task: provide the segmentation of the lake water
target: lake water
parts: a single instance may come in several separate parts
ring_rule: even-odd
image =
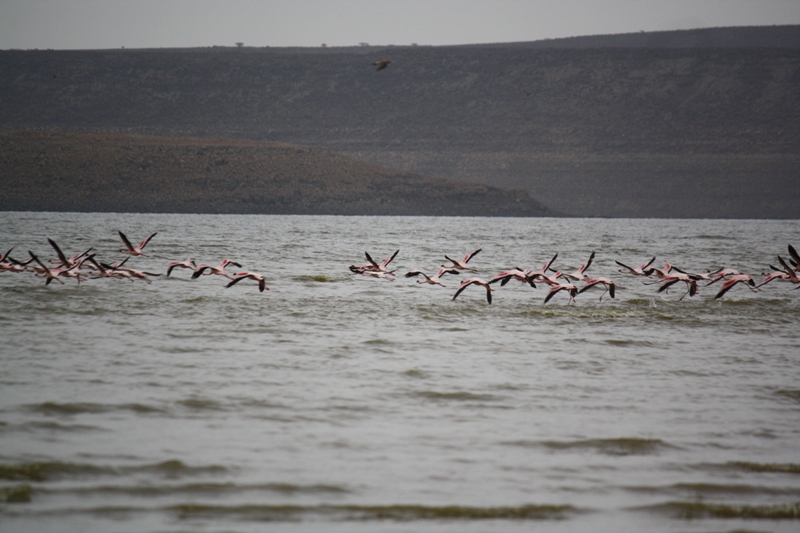
[[[12,257],[26,259],[28,250],[53,260],[49,236],[70,256],[90,247],[106,263],[122,259],[118,229],[136,241],[158,231],[145,250],[150,257],[132,257],[126,265],[162,274],[149,284],[111,278],[48,284],[29,273],[0,272],[0,532],[365,531],[393,532],[798,531],[800,522],[800,289],[776,280],[755,293],[740,285],[716,300],[719,283],[690,298],[677,286],[667,293],[619,271],[615,259],[636,267],[652,257],[695,272],[730,266],[756,278],[800,239],[799,221],[452,218],[0,213],[0,253],[13,246]],[[460,276],[444,276],[445,288],[422,285],[402,274],[415,267],[433,273],[446,259],[482,248],[471,262],[484,279],[511,267],[538,269],[558,251],[555,267],[570,273],[597,252],[588,274],[610,277],[619,284],[615,300],[588,290],[572,305],[564,293],[544,304],[545,290],[513,282],[495,289],[490,306],[481,287],[470,287],[453,301]],[[219,275],[192,280],[188,269],[165,277],[167,263],[191,257],[212,265],[227,257],[267,277],[268,292],[248,279],[228,289]],[[398,249],[395,282],[350,274],[348,265],[364,263],[365,250],[379,261]]]

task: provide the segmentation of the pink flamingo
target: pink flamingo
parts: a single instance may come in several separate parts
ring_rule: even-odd
[[[207,264],[199,264],[192,274],[192,279],[196,279],[208,271],[207,275],[220,275],[230,279],[234,279],[224,270],[227,266],[232,265],[241,268],[241,265],[228,259],[223,259],[220,264],[221,265],[215,267]]]
[[[366,270],[360,273],[360,274],[364,276],[372,277],[381,279],[385,279],[389,281],[395,281],[393,275],[394,277],[394,271],[381,272],[372,270]]]
[[[797,274],[795,269],[791,268],[779,255],[778,257],[779,261],[785,270],[781,270],[773,267],[774,272],[770,273],[764,280],[755,287],[756,289],[768,283],[774,279],[781,279],[796,284],[800,284],[800,278]]]
[[[174,268],[185,268],[195,270],[197,266],[194,259],[190,257],[186,260],[181,262],[173,261],[174,262],[169,262],[166,276],[169,277],[171,272]]]
[[[551,259],[542,266],[542,268],[537,271],[533,271],[526,275],[527,279],[533,282],[538,281],[544,281],[545,283],[552,284],[549,277],[546,272],[551,269],[552,265],[558,256],[557,252]],[[551,280],[554,284],[558,282]]]
[[[455,269],[449,269],[445,267],[441,267],[434,276],[430,276],[419,270],[412,270],[405,274],[407,278],[419,276],[420,275],[425,278],[421,280],[417,280],[417,284],[425,284],[438,285],[445,287],[441,282],[440,279],[444,274],[449,274],[460,275],[459,271]]]
[[[87,257],[87,260],[93,265],[93,269],[97,271],[93,277],[96,278],[125,278],[134,281],[132,276],[130,276],[127,272],[123,272],[115,270],[119,265],[115,267],[111,267],[108,265],[104,266],[96,261],[94,254]]]
[[[387,258],[379,264],[374,261],[366,251],[365,255],[372,267],[372,270],[385,273],[390,273],[387,268],[388,264],[392,262],[399,252],[398,248],[391,256]]]
[[[588,278],[584,272],[590,267],[593,260],[595,256],[595,252],[592,252],[587,262],[583,264],[572,274],[567,274],[563,273],[560,275],[566,279],[576,281],[586,281]]]
[[[263,276],[259,274],[250,272],[239,272],[234,275],[232,279],[225,287],[228,288],[241,281],[245,279],[251,279],[258,282],[259,292],[263,292],[266,290],[270,290],[265,284],[265,280]]]
[[[776,270],[768,274],[765,273],[766,277],[759,283],[754,287],[757,289],[776,279],[780,279],[786,281],[791,281],[792,277],[789,273],[781,270]],[[794,274],[794,278],[798,279],[798,283],[800,283],[800,278],[798,278],[794,272],[791,273]]]
[[[13,249],[13,247],[0,256],[0,273],[5,271],[18,273],[26,271],[26,267],[30,262],[34,262],[32,258],[25,262],[21,262],[14,259],[10,257],[10,253]]]
[[[362,265],[352,265],[348,268],[354,273],[363,274],[368,271],[381,272],[391,275],[395,272],[387,269],[388,264],[396,257],[399,252],[399,248],[390,256],[380,263],[380,264],[373,260],[369,253],[365,251],[365,255],[369,263]]]
[[[478,285],[483,286],[486,290],[487,300],[490,305],[492,302],[492,297],[491,293],[493,290],[490,286],[488,282],[479,278],[470,278],[461,282],[457,291],[451,300],[454,300],[468,287],[472,285]]]
[[[578,289],[574,284],[570,283],[558,283],[551,286],[547,295],[544,301],[545,304],[552,298],[560,291],[567,291],[569,295],[569,299],[568,303],[575,303],[575,297],[578,293]]]
[[[125,249],[119,249],[120,252],[129,254],[132,256],[147,256],[143,251],[143,249],[148,243],[157,233],[154,233],[140,242],[138,246],[134,247],[130,242],[126,236],[119,230],[118,233],[126,247]]]
[[[34,261],[39,264],[40,268],[37,272],[37,276],[42,276],[46,278],[45,285],[49,285],[53,280],[57,281],[63,285],[63,281],[58,278],[61,276],[66,276],[66,272],[75,269],[79,266],[75,265],[67,269],[61,268],[52,268],[48,267],[30,250],[29,254]]]
[[[697,292],[697,281],[688,275],[682,272],[676,270],[677,273],[663,276],[659,276],[663,283],[657,292],[660,293],[669,289],[673,285],[679,282],[684,282],[688,287],[687,293],[686,293],[679,298],[679,302],[687,295],[693,297]]]
[[[710,282],[706,286],[711,285],[723,279],[727,280],[734,276],[742,275],[742,273],[734,269],[726,268],[721,269],[714,275],[712,276]]]
[[[605,290],[600,297],[601,302],[603,297],[607,292],[613,300],[615,297],[616,284],[608,278],[600,277],[594,278],[587,278],[585,281],[585,285],[577,292],[580,294],[589,289],[596,286],[600,285],[604,286]]]
[[[495,275],[488,283],[491,284],[495,283],[499,281],[501,286],[505,286],[511,279],[514,279],[524,283],[528,284],[533,288],[537,288],[531,277],[534,273],[529,270],[524,270],[519,268],[515,268],[501,272]]]
[[[84,257],[88,255],[92,248],[90,248],[84,252],[80,254],[76,255],[71,258],[67,258],[60,248],[58,246],[52,239],[48,238],[48,241],[51,246],[56,252],[59,258],[59,262],[57,264],[66,268],[68,268],[74,265],[78,262]],[[55,263],[53,260],[51,263]]]
[[[470,267],[467,264],[473,257],[479,253],[483,249],[479,249],[467,254],[459,261],[452,259],[445,254],[445,259],[451,262],[451,265],[440,265],[446,268],[451,268],[459,270],[467,270],[473,272],[478,272],[478,270]]]
[[[728,278],[723,284],[720,290],[715,297],[715,299],[720,298],[736,284],[741,283],[748,287],[753,292],[758,292],[755,288],[755,283],[751,276],[747,274],[736,274]]]
[[[133,280],[135,278],[144,280],[146,283],[150,284],[153,282],[146,276],[160,276],[160,273],[152,273],[120,266],[121,264],[115,266],[109,265],[103,263],[102,265],[105,269],[113,271],[123,277]]]
[[[655,261],[656,257],[653,257],[647,262],[638,267],[634,268],[627,265],[615,259],[615,263],[627,270],[619,270],[619,272],[624,273],[629,273],[638,276],[649,277],[649,268],[651,264]]]

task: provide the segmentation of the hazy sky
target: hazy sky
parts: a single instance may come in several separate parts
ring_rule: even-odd
[[[526,41],[570,36],[726,26],[800,24],[800,0],[0,0],[0,49],[57,49],[230,46],[240,41],[249,46],[348,46],[365,42],[373,45],[410,44],[430,45]]]

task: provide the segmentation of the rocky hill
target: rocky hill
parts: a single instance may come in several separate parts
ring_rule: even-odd
[[[0,210],[24,211],[146,212],[271,214],[344,214],[542,216],[555,214],[530,198],[526,192],[423,176],[384,168],[335,154],[325,149],[267,142],[200,138],[142,136],[129,134],[25,131],[21,132],[0,132],[0,175],[4,179],[0,191]]]
[[[521,43],[441,47],[258,48],[68,51],[0,51],[0,129],[54,129],[242,139],[309,145],[402,171],[500,187],[521,188],[555,211],[584,216],[797,218],[800,181],[800,25],[646,33]],[[377,72],[371,63],[379,58],[392,61],[388,68]]]

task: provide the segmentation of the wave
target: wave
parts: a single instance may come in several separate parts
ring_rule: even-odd
[[[163,462],[133,466],[124,466],[120,467],[79,463],[72,463],[55,461],[12,464],[0,464],[0,480],[13,481],[22,481],[45,482],[66,479],[90,478],[108,476],[126,476],[138,473],[153,473],[165,478],[171,479],[198,475],[221,474],[228,472],[228,468],[216,465],[200,466],[189,466],[178,460],[168,460]]]
[[[727,469],[740,470],[753,472],[774,473],[800,474],[800,464],[794,463],[756,463],[743,461],[727,462],[722,466]]]
[[[550,440],[540,441],[513,441],[504,443],[509,445],[529,447],[542,447],[557,451],[591,450],[601,454],[618,456],[637,455],[649,455],[657,453],[664,449],[676,447],[658,439],[624,438],[611,438],[607,439],[590,439],[567,441],[554,441]]]
[[[800,496],[800,487],[777,487],[762,485],[754,485],[738,483],[733,484],[721,483],[699,482],[697,483],[678,483],[662,486],[634,486],[624,487],[624,489],[636,493],[659,494],[678,495],[683,496],[688,495],[700,499],[710,496],[746,496],[750,495],[759,496],[770,495],[796,497]]]
[[[500,399],[499,397],[487,394],[477,394],[464,391],[450,392],[426,391],[428,390],[409,393],[413,396],[431,400],[442,401],[496,401]]]
[[[216,518],[225,517],[256,521],[285,521],[314,516],[341,521],[355,520],[359,521],[382,520],[400,521],[404,522],[422,520],[540,520],[563,519],[569,514],[579,511],[570,505],[525,505],[514,507],[434,506],[412,505],[328,505],[308,506],[286,505],[250,505],[228,506],[193,504],[171,506],[169,510],[176,512],[181,519]]]
[[[524,505],[512,507],[485,507],[452,505],[444,506],[409,505],[306,505],[266,504],[222,505],[195,503],[184,503],[155,509],[130,505],[121,506],[77,507],[37,511],[37,515],[92,515],[102,517],[132,518],[137,514],[151,514],[154,510],[174,515],[177,520],[228,520],[262,522],[296,522],[304,519],[342,522],[387,521],[405,522],[420,521],[467,521],[500,520],[530,521],[537,520],[561,520],[585,511],[569,505]]]
[[[294,280],[304,282],[317,282],[321,283],[334,282],[348,281],[352,279],[351,277],[345,276],[312,275],[300,275],[293,278]]]
[[[239,484],[231,482],[198,482],[196,483],[171,484],[125,485],[101,485],[86,487],[52,488],[37,488],[35,492],[41,492],[84,496],[98,494],[103,496],[112,495],[117,495],[137,497],[156,497],[185,495],[215,497],[254,492],[267,492],[285,496],[300,495],[335,495],[348,494],[352,492],[342,486],[326,484],[301,485],[288,483]]]
[[[690,520],[706,518],[731,519],[795,520],[800,518],[800,502],[768,505],[722,504],[714,503],[674,501],[656,505],[643,507],[637,509],[667,514],[675,518]]]
[[[794,389],[787,389],[775,391],[775,394],[788,399],[793,400],[800,403],[800,390]]]
[[[160,413],[164,412],[162,409],[148,405],[138,403],[118,404],[102,404],[90,402],[42,402],[44,403],[32,404],[24,406],[27,410],[50,416],[71,416],[83,414],[96,414],[117,411],[131,411],[142,414],[155,413]]]
[[[64,424],[52,421],[31,421],[13,425],[11,424],[0,423],[0,432],[7,431],[40,432],[38,431],[55,432],[79,432],[77,433],[92,431],[107,431],[107,430],[97,426],[82,424]]]
[[[18,485],[20,486],[4,487],[0,487],[0,503],[29,503],[31,500],[31,495],[32,489],[30,485]]]
[[[605,344],[613,346],[622,347],[631,347],[652,348],[657,347],[660,345],[654,342],[648,341],[637,340],[623,339],[609,339],[602,341]]]

